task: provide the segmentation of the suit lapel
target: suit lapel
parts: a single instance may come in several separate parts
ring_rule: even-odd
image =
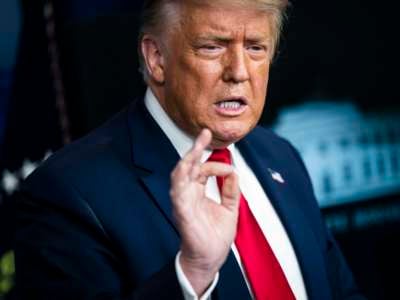
[[[132,143],[131,144],[132,157],[134,166],[140,171],[140,180],[146,189],[151,195],[156,205],[162,212],[176,232],[177,230],[172,219],[172,206],[169,196],[170,174],[179,159],[179,155],[161,129],[153,119],[145,107],[143,101],[140,100],[131,105],[128,115],[128,121]]]
[[[251,142],[252,137],[250,135],[237,144],[242,155],[255,174],[280,218],[287,232],[295,251],[297,258],[299,262],[309,299],[330,299],[328,282],[326,275],[322,270],[324,270],[324,260],[321,254],[321,249],[311,228],[301,209],[298,205],[299,201],[295,201],[295,197],[300,197],[294,194],[289,186],[288,178],[284,178],[284,184],[271,177],[271,170],[280,171],[279,166],[275,166],[273,158],[263,151],[261,155],[255,151],[255,143]]]

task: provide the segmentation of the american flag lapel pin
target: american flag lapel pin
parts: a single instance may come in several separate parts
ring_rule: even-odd
[[[270,172],[272,179],[282,184],[286,182],[285,181],[281,175],[281,174],[276,171],[272,170],[273,169],[268,168],[269,173]]]

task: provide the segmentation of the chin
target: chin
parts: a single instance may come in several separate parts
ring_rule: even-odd
[[[235,143],[242,139],[244,137],[250,132],[251,128],[242,126],[239,128],[235,127],[225,128],[222,130],[216,130],[213,134],[213,138],[212,145],[213,147],[217,147],[219,148],[228,146],[233,143]]]

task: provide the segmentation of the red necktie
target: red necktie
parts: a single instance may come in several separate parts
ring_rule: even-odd
[[[257,300],[293,300],[295,297],[279,264],[270,246],[261,230],[248,205],[247,201],[241,193],[240,198],[239,213],[237,231],[235,239],[235,244],[237,248],[248,280],[251,286],[253,294]],[[215,149],[207,161],[213,161],[231,164],[231,158],[229,149]],[[223,184],[223,177],[217,177],[217,182],[220,192]]]

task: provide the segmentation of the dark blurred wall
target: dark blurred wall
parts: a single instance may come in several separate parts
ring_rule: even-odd
[[[395,106],[400,108],[399,93],[397,82],[399,63],[399,47],[396,41],[397,33],[396,17],[397,12],[389,7],[389,3],[378,3],[372,0],[338,0],[333,2],[327,1],[308,0],[304,1],[292,0],[292,7],[289,11],[289,19],[285,27],[280,51],[274,66],[271,71],[270,86],[265,116],[263,121],[268,124],[273,122],[279,109],[283,106],[298,103],[311,96],[330,98],[352,98],[363,111],[390,110]]]
[[[60,50],[60,62],[63,71],[65,86],[65,90],[70,116],[72,120],[71,125],[72,137],[77,137],[98,126],[112,115],[125,106],[135,98],[142,95],[144,90],[144,84],[138,71],[137,48],[137,34],[141,1],[121,1],[101,1],[94,4],[89,1],[54,1],[56,28],[56,37]]]

